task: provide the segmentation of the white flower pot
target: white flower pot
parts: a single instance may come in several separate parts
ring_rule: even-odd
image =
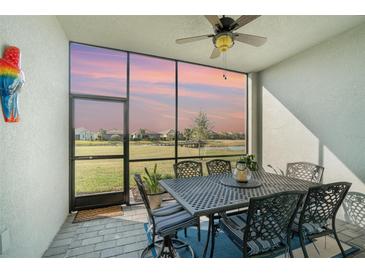
[[[151,209],[156,209],[161,207],[162,199],[162,195],[160,194],[152,194],[148,195],[148,196]]]

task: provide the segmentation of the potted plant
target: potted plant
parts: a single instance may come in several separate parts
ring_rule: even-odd
[[[148,169],[146,167],[144,168],[146,175],[144,176],[143,177],[146,184],[148,197],[149,199],[151,209],[155,209],[160,207],[161,205],[162,199],[162,195],[165,191],[160,188],[159,181],[164,178],[161,177],[163,177],[162,175],[157,173],[157,164],[155,164],[154,168],[152,173],[150,173]]]
[[[236,166],[236,167],[233,172],[233,176],[236,181],[244,183],[249,181],[251,177],[251,171],[256,171],[257,169],[257,163],[255,160],[255,156],[251,154],[252,155],[247,155],[243,156],[237,161]]]

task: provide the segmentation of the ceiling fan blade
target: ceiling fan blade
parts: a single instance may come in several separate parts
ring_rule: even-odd
[[[223,26],[218,16],[216,15],[205,15],[206,18],[211,24],[214,28],[214,29],[223,28]]]
[[[213,59],[214,59],[220,56],[220,50],[218,48],[214,48],[211,54],[210,58]]]
[[[257,47],[261,46],[266,43],[267,39],[268,38],[254,35],[252,35],[240,33],[235,33],[234,40],[237,41],[251,45]]]
[[[211,34],[209,35],[203,35],[191,37],[178,39],[176,41],[177,44],[182,44],[186,43],[193,42],[197,41],[202,40],[213,37],[215,35]]]
[[[232,29],[230,30],[236,30],[258,18],[261,15],[243,15],[239,17],[235,22],[231,24],[230,28]]]

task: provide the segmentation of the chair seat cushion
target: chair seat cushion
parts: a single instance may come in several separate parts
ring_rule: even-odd
[[[308,223],[303,223],[303,228],[305,235],[309,236],[310,235],[320,233],[326,230],[327,230],[326,223],[327,222],[320,223],[306,222]],[[300,214],[297,214],[296,218],[294,219],[293,226],[293,230],[297,232],[299,231],[299,224]]]
[[[243,242],[244,230],[246,226],[247,218],[247,213],[238,214],[220,219],[220,226],[222,229],[237,246],[242,250]],[[248,255],[251,256],[263,253],[277,248],[283,246],[282,241],[279,237],[268,240],[264,240],[261,238],[257,238],[256,240],[252,240],[247,243],[248,247]]]
[[[163,237],[167,235],[174,235],[177,230],[188,227],[197,223],[200,220],[196,217],[194,217],[184,209],[166,216],[155,217],[155,229],[157,234]]]
[[[157,209],[153,210],[153,214],[162,215],[170,215],[170,214],[178,212],[184,210],[184,209],[179,203],[175,202],[174,202],[167,205]]]

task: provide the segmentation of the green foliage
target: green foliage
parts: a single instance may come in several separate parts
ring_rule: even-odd
[[[193,131],[191,128],[185,128],[184,131],[183,135],[185,140],[189,141],[190,140],[192,139]]]
[[[241,163],[246,165],[248,169],[252,171],[256,171],[258,169],[258,165],[256,161],[255,162],[255,157],[252,153],[251,155],[246,155],[241,157],[237,162],[237,163]]]
[[[209,135],[210,132],[213,127],[212,123],[209,120],[207,114],[201,111],[200,111],[198,115],[195,119],[194,122],[195,126],[192,131],[192,138],[195,140],[200,142],[201,141],[208,139]]]
[[[201,153],[201,145],[205,143],[204,141],[208,139],[210,133],[213,126],[211,122],[208,118],[206,113],[200,111],[198,115],[194,120],[195,127],[192,130],[192,140],[197,141],[198,143],[198,154],[200,157]]]
[[[117,141],[121,141],[121,139],[122,139],[120,135],[116,134],[114,136],[113,134],[110,138],[110,141],[114,141],[113,142]]]
[[[169,179],[173,177],[169,175],[162,175],[158,173],[157,172],[157,164],[155,164],[154,167],[152,174],[146,167],[144,168],[146,175],[147,176],[143,176],[143,178],[147,186],[149,195],[150,194],[154,194],[162,192],[161,191],[159,184],[159,181],[163,179]]]
[[[106,134],[106,130],[104,129],[100,129],[98,133],[98,139],[101,141],[105,141],[106,140],[105,136]]]

